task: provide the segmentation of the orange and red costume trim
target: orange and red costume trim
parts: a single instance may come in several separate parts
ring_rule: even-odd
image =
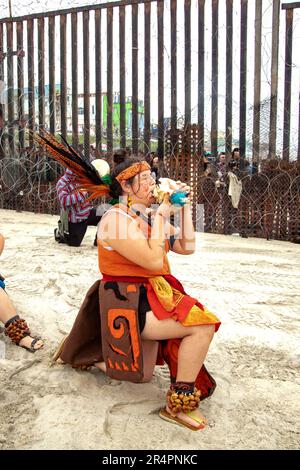
[[[176,305],[172,311],[167,311],[161,303],[151,284],[150,279],[139,277],[111,276],[104,274],[102,280],[104,282],[108,281],[123,282],[140,283],[144,284],[147,290],[147,297],[151,308],[156,317],[160,320],[169,318],[173,318],[187,326],[192,325],[215,325],[215,330],[217,332],[221,323],[215,315],[208,310],[196,299],[188,295],[185,291],[181,283],[173,275],[169,274],[162,276],[170,285],[173,288],[183,294],[180,302]],[[201,311],[201,318],[192,318],[187,322],[191,309],[196,305]]]

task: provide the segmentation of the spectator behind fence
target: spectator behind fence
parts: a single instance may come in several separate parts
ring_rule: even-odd
[[[129,153],[127,149],[121,148],[117,148],[119,149],[114,149],[113,156],[113,168],[117,165],[124,162],[124,161],[129,155]]]
[[[221,152],[219,155],[219,160],[216,165],[216,167],[220,181],[224,181],[225,175],[226,177],[227,169],[226,158],[226,154],[225,152]]]
[[[203,154],[203,169],[205,176],[209,176],[210,172],[210,168],[209,159],[210,152],[206,152],[206,150]]]
[[[237,164],[239,168],[240,162],[240,152],[239,147],[235,147],[232,152],[232,160],[234,160]]]
[[[33,353],[42,348],[44,344],[41,339],[32,337],[27,324],[17,313],[16,309],[6,292],[4,279],[0,274],[0,320],[4,325],[4,332],[11,340],[15,344]],[[5,240],[2,234],[0,232],[0,256],[4,248]]]
[[[89,159],[91,163],[94,159],[95,161],[96,155],[96,149],[92,144],[90,146]]]
[[[204,176],[214,178],[212,179],[217,178],[217,169],[214,163],[214,159],[211,154],[211,152],[205,151],[204,150],[203,157],[203,170]]]
[[[230,161],[228,163],[228,171],[232,172],[233,173],[238,177],[241,177],[240,172],[240,152],[238,147],[235,147],[232,152]]]
[[[155,154],[154,154],[152,159],[151,166],[151,175],[154,180],[158,183],[159,176],[159,159],[157,155]]]
[[[132,150],[131,147],[127,146],[125,148],[127,158],[128,156],[129,158],[132,154]]]
[[[86,201],[88,194],[84,191],[80,190],[76,182],[75,177],[71,170],[67,169],[62,177],[58,181],[56,185],[57,194],[61,207],[61,215],[58,224],[59,228],[54,230],[55,238],[59,243],[65,243],[71,246],[80,246],[86,232],[88,226],[97,226],[102,216],[96,216],[96,209],[92,207],[90,203]],[[97,246],[97,234],[94,241],[94,245]]]
[[[232,152],[231,160],[230,161],[228,167],[229,165],[229,170],[233,172],[239,179],[244,177],[247,176],[251,176],[252,172],[253,174],[255,172],[251,169],[253,168],[248,159],[243,159],[243,163],[242,165],[239,148],[235,147]]]

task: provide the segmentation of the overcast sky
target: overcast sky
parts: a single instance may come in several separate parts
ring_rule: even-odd
[[[272,0],[262,0],[263,21],[262,30],[262,87],[261,94],[262,100],[270,97],[271,42],[272,32]],[[300,75],[300,9],[294,9],[294,27],[292,89],[292,145],[296,145],[298,125],[298,106]],[[17,16],[46,11],[108,2],[71,0],[48,0],[44,1],[32,0],[11,0],[13,16]],[[233,122],[234,136],[238,137],[239,109],[239,69],[240,53],[239,49],[240,29],[240,0],[233,0],[234,9],[233,14],[233,26],[234,30],[233,45],[233,65],[234,69],[233,84]],[[225,130],[225,45],[226,0],[219,0],[219,130]],[[210,129],[211,59],[211,0],[206,0],[205,13],[205,100],[205,126]],[[178,0],[178,24],[177,28],[178,48],[177,54],[178,78],[178,114],[184,114],[184,0]],[[157,122],[158,101],[157,96],[157,36],[156,9],[154,3],[152,8],[151,45],[151,59],[152,63],[151,78],[151,122]],[[248,48],[247,65],[248,69],[247,86],[247,100],[249,109],[253,103],[254,35],[255,0],[248,0]],[[192,6],[191,24],[192,44],[192,116],[196,121],[197,111],[197,56],[198,52],[197,39],[197,0],[191,0]],[[165,25],[164,30],[165,52],[165,117],[170,116],[170,32],[169,28],[170,6],[170,0],[165,0]],[[285,14],[282,10],[280,20],[279,81],[279,90],[278,129],[282,128],[282,114],[284,83],[284,56]],[[126,95],[131,96],[131,16],[129,7],[126,19],[126,59],[128,66],[126,73]],[[118,16],[116,10],[114,26],[114,37],[116,41],[114,52],[114,77],[113,88],[115,92],[119,92],[118,43]],[[139,97],[143,99],[144,88],[143,61],[143,46],[139,50]],[[139,6],[139,40],[143,45],[143,7]],[[8,1],[0,0],[0,17],[8,17]],[[91,44],[91,92],[94,88],[93,57],[94,44]],[[103,92],[106,87],[105,77],[106,67],[106,59],[104,56],[103,65]],[[79,50],[79,77],[82,72],[81,68],[83,51]],[[106,38],[102,36],[103,55],[106,51]],[[267,125],[262,121],[262,133],[267,131]],[[103,19],[103,34],[105,34],[105,13]],[[93,23],[91,14],[91,39],[93,31]],[[251,125],[248,125],[247,135],[251,134]],[[60,81],[57,67],[56,83]],[[67,81],[70,87],[70,75]],[[68,55],[69,62],[68,68],[70,64],[70,55]],[[57,38],[59,33],[59,28],[57,28]],[[251,121],[251,114],[247,121]],[[292,3],[288,1],[283,3]]]

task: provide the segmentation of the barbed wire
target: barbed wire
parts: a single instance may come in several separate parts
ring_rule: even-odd
[[[194,214],[194,222],[198,228],[199,217],[203,216],[203,211],[198,212],[199,204],[204,206],[204,230],[208,232],[225,234],[238,233],[242,236],[255,236],[300,242],[300,164],[296,162],[288,162],[278,159],[262,161],[260,167],[255,168],[255,174],[246,174],[247,170],[232,170],[229,163],[225,173],[221,175],[219,166],[211,161],[205,169],[203,156],[195,154],[191,155],[185,154],[183,145],[180,152],[175,146],[172,153],[168,147],[165,163],[165,172],[170,177],[188,182],[192,189],[192,207]],[[41,154],[41,149],[25,149],[19,158],[5,158],[0,161],[0,207],[21,210],[58,214],[60,209],[56,194],[56,181],[62,170],[55,161],[49,160],[47,156]],[[228,194],[229,184],[228,174],[230,170],[235,172],[242,187],[238,208],[234,208],[231,199]],[[190,139],[191,145],[198,145]]]

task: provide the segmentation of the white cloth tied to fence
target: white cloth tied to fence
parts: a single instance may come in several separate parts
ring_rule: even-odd
[[[228,194],[231,198],[232,205],[234,208],[238,208],[239,203],[242,190],[242,183],[233,172],[228,172],[229,182]]]
[[[0,81],[0,103],[1,105],[5,105],[6,103],[6,97],[5,82],[1,80]]]

